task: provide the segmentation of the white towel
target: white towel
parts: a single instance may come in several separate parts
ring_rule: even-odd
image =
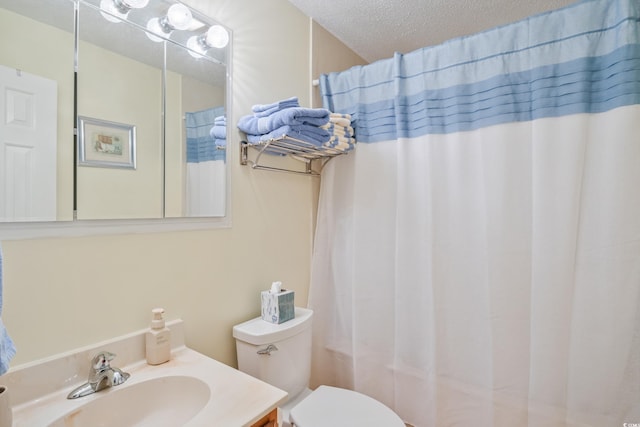
[[[2,250],[0,246],[0,375],[3,375],[9,368],[9,363],[15,355],[16,351],[14,344],[7,332],[1,319],[3,298],[2,300],[2,282],[3,278],[2,265]]]
[[[339,126],[344,126],[346,127],[351,126],[351,116],[348,114],[331,113],[330,116],[330,122]]]

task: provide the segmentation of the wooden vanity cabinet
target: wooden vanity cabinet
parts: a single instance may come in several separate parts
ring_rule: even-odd
[[[252,425],[251,427],[278,427],[278,409],[276,408]]]

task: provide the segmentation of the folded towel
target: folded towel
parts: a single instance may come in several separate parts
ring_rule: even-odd
[[[348,114],[331,113],[330,116],[330,122],[340,126],[351,126],[351,116]]]
[[[348,138],[353,137],[354,135],[354,131],[352,127],[348,126],[340,126],[329,123],[329,124],[321,126],[322,129],[325,129],[334,135],[344,136]]]
[[[304,125],[321,126],[329,123],[329,111],[325,109],[314,109],[297,107],[283,109],[265,117],[257,117],[254,115],[243,116],[238,122],[237,127],[246,134],[257,135],[267,134],[283,126],[289,125],[291,126]]]
[[[352,149],[355,145],[356,142],[354,138],[346,138],[333,135],[330,140],[323,145],[326,147],[340,149],[348,148],[348,150]]]
[[[300,107],[299,102],[297,97],[292,97],[274,103],[268,104],[259,104],[252,107],[253,112],[256,117],[265,117],[285,108]]]
[[[210,132],[210,136],[214,139],[226,139],[226,126],[221,126],[215,125],[211,128]]]
[[[320,146],[329,141],[331,136],[329,132],[316,126],[306,125],[285,125],[267,134],[257,135],[247,134],[247,140],[251,143],[257,143],[266,142],[272,139],[276,139],[285,136],[289,136],[311,144],[315,146]],[[296,144],[292,140],[291,144]]]
[[[9,336],[3,323],[0,317],[0,375],[3,375],[9,368],[9,363],[14,356],[15,356],[16,350],[13,342]],[[0,316],[2,313],[2,280],[3,276],[2,269],[2,251],[0,247]]]

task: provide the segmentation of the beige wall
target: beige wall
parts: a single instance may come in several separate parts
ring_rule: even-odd
[[[321,74],[342,71],[356,65],[364,65],[368,63],[362,58],[349,49],[345,48],[344,44],[317,23],[313,21],[312,26],[312,71],[313,79],[317,79]],[[319,86],[313,87],[312,101],[314,107],[322,107],[322,100],[320,94]]]
[[[137,160],[135,169],[101,168],[82,166],[78,168],[77,181],[77,219],[161,218],[163,198],[162,187],[162,92],[162,70],[82,41],[79,46],[78,91],[78,115],[135,126],[136,150]],[[163,52],[155,44],[149,43],[160,56]],[[84,136],[91,142],[91,133]]]
[[[313,221],[315,214],[314,178],[256,170],[238,164],[238,152],[232,150],[228,153],[232,174],[232,228],[214,230],[27,240],[3,241],[4,263],[4,322],[19,349],[13,366],[147,327],[152,307],[165,307],[167,319],[185,319],[187,345],[229,365],[235,365],[235,344],[231,334],[232,325],[260,314],[259,293],[277,279],[296,292],[296,304],[306,306],[309,279]],[[228,25],[234,31],[232,122],[250,111],[251,105],[298,95],[303,105],[310,105],[309,50],[310,21],[285,0],[244,0],[190,0],[190,5]],[[230,144],[236,148],[241,135],[233,128]]]

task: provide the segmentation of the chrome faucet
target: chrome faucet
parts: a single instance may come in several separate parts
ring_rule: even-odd
[[[106,388],[119,385],[125,382],[131,375],[119,369],[110,366],[110,362],[115,358],[115,354],[105,351],[101,351],[93,357],[90,368],[87,382],[73,390],[66,398],[73,399],[92,394]]]

